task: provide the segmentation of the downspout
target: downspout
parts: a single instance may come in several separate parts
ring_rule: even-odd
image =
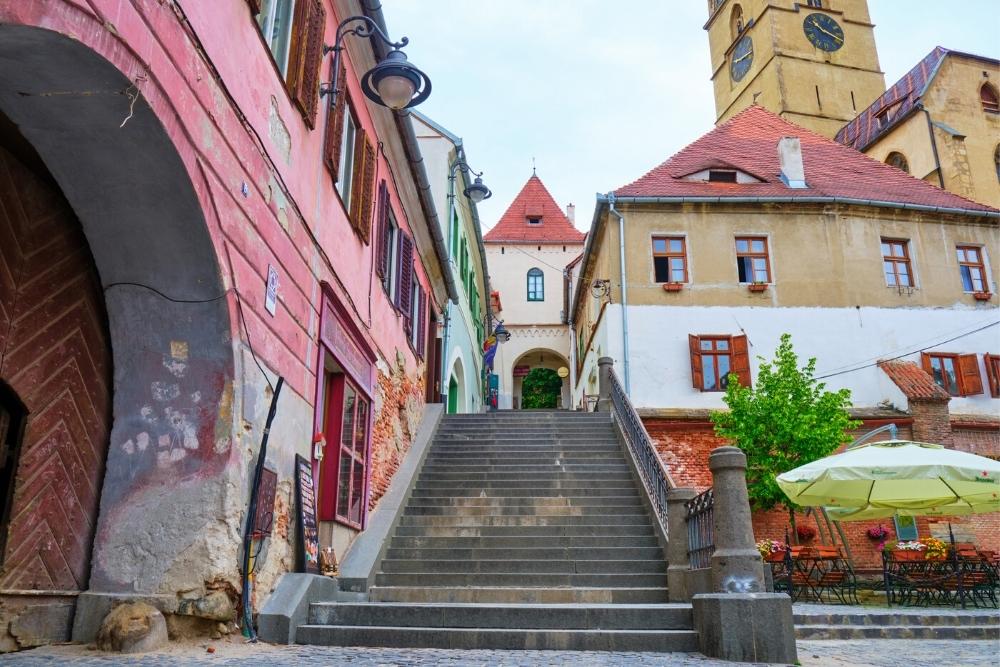
[[[938,174],[939,184],[942,189],[946,189],[943,177],[936,140],[934,133],[932,120],[929,112],[925,107],[922,102],[917,102],[916,106],[923,112],[926,118],[929,135],[937,173]]]
[[[623,358],[623,378],[626,395],[630,394],[630,366],[629,343],[629,334],[627,310],[628,303],[627,296],[626,266],[625,259],[624,217],[615,207],[615,193],[608,193],[607,198],[610,213],[618,217],[619,225],[620,267],[622,320]]]

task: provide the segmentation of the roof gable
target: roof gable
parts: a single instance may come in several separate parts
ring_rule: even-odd
[[[713,129],[637,180],[616,190],[616,196],[738,198],[757,197],[810,198],[841,198],[989,212],[996,210],[941,189],[895,168],[877,161],[857,151],[783,119],[755,104]],[[790,188],[782,181],[778,153],[778,142],[785,137],[797,137],[800,141],[807,188]],[[761,182],[699,182],[685,179],[689,174],[724,164],[756,177]]]
[[[581,244],[584,239],[584,234],[576,229],[553,198],[537,175],[532,175],[512,202],[498,223],[483,237],[485,242],[532,243],[564,243]]]

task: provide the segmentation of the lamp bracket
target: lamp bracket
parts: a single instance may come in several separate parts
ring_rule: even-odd
[[[337,84],[337,78],[339,74],[339,65],[341,54],[344,48],[344,38],[351,35],[361,38],[377,37],[384,43],[396,50],[400,49],[409,43],[408,37],[403,36],[399,42],[392,42],[388,37],[372,19],[366,16],[353,16],[345,19],[338,25],[334,45],[323,45],[323,57],[333,51],[334,57],[331,82],[321,84],[319,92],[321,98],[330,95],[330,102],[331,108],[338,93]]]

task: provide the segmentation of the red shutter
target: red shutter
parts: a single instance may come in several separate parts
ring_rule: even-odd
[[[410,317],[410,312],[412,297],[411,293],[413,276],[412,266],[413,262],[413,244],[409,236],[400,232],[400,250],[398,254],[396,306],[406,317]]]
[[[360,174],[361,182],[355,181],[361,185],[355,191],[359,193],[360,199],[355,227],[365,244],[369,244],[371,239],[373,196],[376,162],[376,151],[373,143],[365,133],[363,145],[363,166],[355,170],[356,174]]]
[[[379,184],[377,217],[378,215],[376,258],[376,270],[379,277],[384,278],[388,270],[389,246],[389,234],[390,230],[389,219],[389,197],[386,183],[383,179]]]
[[[326,133],[324,147],[324,161],[332,176],[334,183],[339,180],[339,170],[343,139],[343,131],[345,115],[348,111],[348,100],[346,92],[346,67],[342,60],[336,86],[339,92],[336,98],[334,107],[327,115]]]
[[[924,371],[933,378],[933,372],[930,355],[922,351],[921,356],[921,365]]]
[[[741,386],[746,387],[752,387],[752,382],[747,337],[743,335],[731,337],[732,361],[731,372],[737,376]]]
[[[703,374],[702,361],[700,351],[700,341],[699,336],[689,335],[689,346],[692,375],[692,386],[700,391],[703,390]]]
[[[325,26],[325,11],[322,0],[300,0],[296,4],[292,30],[288,75],[288,88],[309,129],[315,127],[316,112],[319,95],[320,77]]]
[[[974,354],[964,354],[958,356],[958,367],[960,376],[960,385],[961,395],[965,396],[978,395],[983,393],[983,389],[977,356]]]
[[[417,333],[417,354],[422,360],[426,353],[426,338],[428,325],[427,322],[429,295],[422,288],[418,290],[419,300],[419,311],[417,323],[418,328]]]

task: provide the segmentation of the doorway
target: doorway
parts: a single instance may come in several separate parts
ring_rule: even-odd
[[[13,499],[14,483],[19,460],[27,411],[14,392],[4,384],[0,382],[0,566],[2,566]]]
[[[328,374],[328,384],[324,436],[326,440],[326,447],[320,473],[320,520],[334,521],[359,529],[363,528],[367,481],[368,433],[370,426],[370,401],[344,373],[336,370]]]
[[[449,381],[447,411],[448,414],[456,414],[458,410],[459,396],[459,384],[455,376],[453,374]]]

